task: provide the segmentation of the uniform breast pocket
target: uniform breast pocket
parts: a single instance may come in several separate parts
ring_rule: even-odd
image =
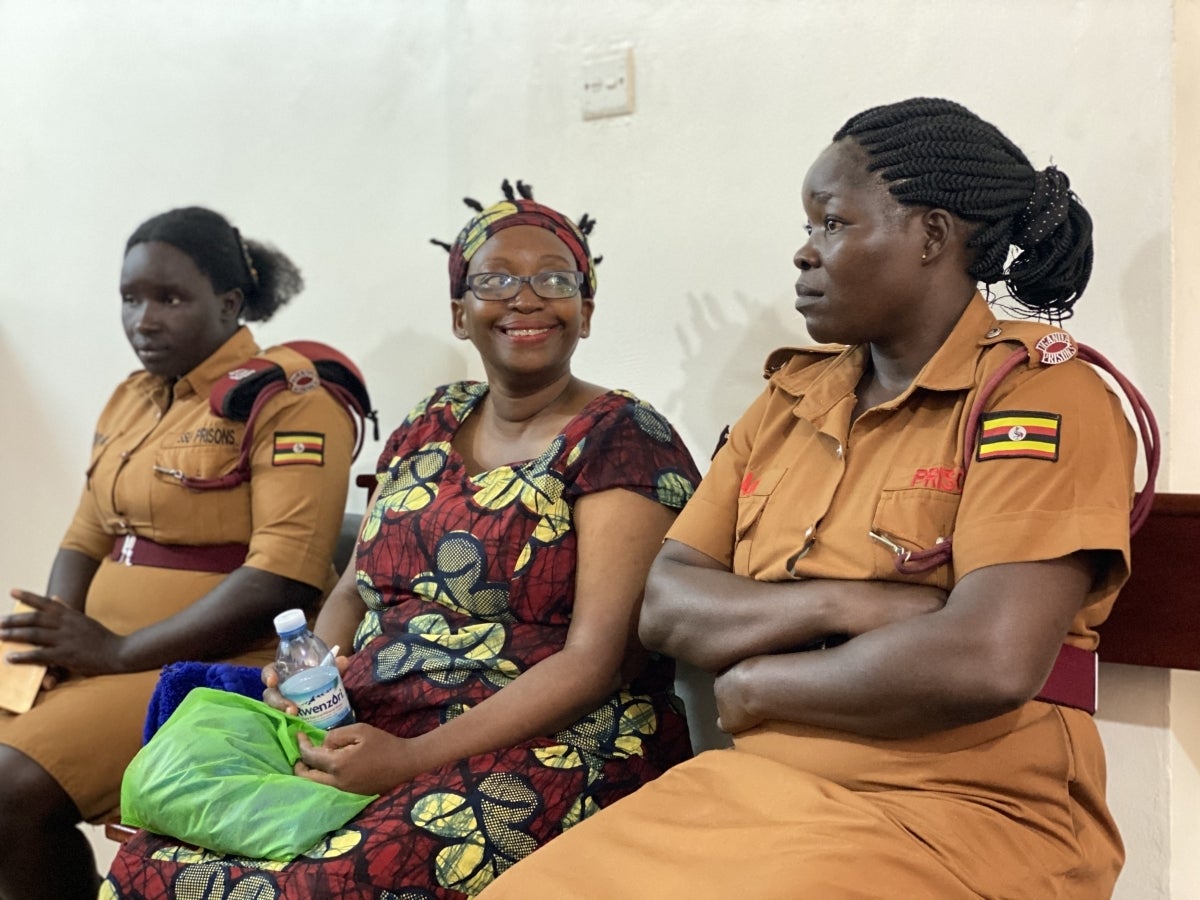
[[[960,494],[924,487],[908,487],[882,491],[873,518],[872,533],[903,549],[914,551],[930,549],[942,540],[952,537],[960,499]],[[883,541],[876,539],[876,576],[882,578],[894,578],[896,553]],[[948,563],[922,576],[912,576],[916,580],[948,589],[952,575],[952,566]]]
[[[752,539],[776,488],[787,471],[787,467],[766,470],[758,476],[748,472],[743,480],[738,499],[738,511],[735,532],[735,538],[738,543]]]
[[[237,463],[238,448],[216,445],[161,448],[155,458],[150,515],[157,531],[165,538],[171,538],[182,543],[208,543],[247,542],[251,531],[250,495],[248,481],[232,487],[201,490],[190,489],[183,484],[182,477],[207,479],[216,478],[231,472]]]

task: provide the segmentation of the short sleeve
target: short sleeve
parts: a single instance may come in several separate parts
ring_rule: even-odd
[[[1112,550],[1110,568],[1099,575],[1088,600],[1087,625],[1102,621],[1129,572],[1129,523],[1137,442],[1116,396],[1089,365],[1077,360],[1064,364],[1034,368],[1005,380],[987,405],[982,435],[966,477],[954,535],[954,565],[956,579],[988,565],[1057,559],[1081,550]]]
[[[328,584],[334,547],[344,514],[355,427],[350,415],[327,391],[319,390],[303,394],[281,394],[268,403],[256,425],[251,460],[251,500],[252,532],[246,565],[322,588]]]
[[[114,535],[105,528],[90,482],[99,460],[110,449],[98,439],[93,445],[85,475],[85,481],[75,513],[65,535],[60,544],[60,548],[79,552],[93,559],[101,560],[110,553],[114,544]],[[95,433],[99,435],[105,433],[113,409],[119,406],[125,393],[124,383],[110,397],[97,422]]]
[[[114,536],[105,530],[97,514],[94,501],[86,485],[82,492],[75,514],[61,543],[60,548],[79,552],[94,559],[103,559],[113,548]]]
[[[728,439],[718,451],[694,496],[682,514],[675,520],[666,537],[687,545],[732,568],[738,510],[739,489],[773,388],[768,387],[731,428]]]
[[[673,509],[682,509],[690,500],[700,480],[700,474],[689,451],[669,421],[649,404],[628,395],[627,400],[594,423],[580,449],[580,457],[574,466],[568,461],[568,469],[573,469],[569,493],[575,497],[615,488],[630,490]]]

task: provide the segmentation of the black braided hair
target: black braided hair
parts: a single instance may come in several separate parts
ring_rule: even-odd
[[[221,294],[236,288],[241,289],[244,297],[241,318],[247,321],[265,321],[303,289],[304,283],[300,271],[287,256],[275,248],[254,240],[243,239],[238,231],[220,213],[201,207],[186,207],[171,210],[148,219],[135,230],[126,243],[126,252],[138,243],[165,242],[185,253],[211,282],[214,292]]]
[[[1037,172],[1022,151],[996,128],[961,105],[944,99],[917,98],[869,109],[849,119],[834,136],[834,142],[851,137],[867,152],[869,171],[878,172],[900,204],[941,208],[978,226],[966,244],[976,253],[968,274],[987,285],[1003,280],[1013,298],[1033,316],[1044,316],[1057,321],[1071,317],[1073,305],[1089,282],[1093,261],[1092,222],[1063,172],[1052,166]],[[1010,245],[1021,251],[1006,268]]]

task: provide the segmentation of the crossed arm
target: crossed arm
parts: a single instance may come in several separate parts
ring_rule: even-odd
[[[651,569],[639,632],[645,644],[718,674],[715,687],[722,728],[735,733],[769,719],[781,719],[879,737],[905,737],[929,733],[985,719],[1015,708],[1037,694],[1050,670],[1072,618],[1084,602],[1099,561],[1084,552],[1053,560],[988,566],[965,575],[948,596],[934,588],[886,582],[853,582],[818,579],[769,584],[730,573],[717,561],[685,545],[668,541]],[[796,652],[796,648],[837,633],[852,639],[827,649]]]

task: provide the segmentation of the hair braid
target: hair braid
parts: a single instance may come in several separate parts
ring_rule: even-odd
[[[1093,259],[1091,218],[1070,188],[1069,178],[1054,166],[1037,172],[1023,152],[996,128],[953,101],[933,98],[917,98],[869,109],[850,118],[834,136],[834,141],[852,137],[868,155],[868,170],[879,173],[899,203],[942,208],[977,226],[966,244],[976,253],[968,274],[987,285],[1003,280],[1013,298],[1032,313],[1058,320],[1067,318],[1090,278]],[[1021,251],[1006,267],[1011,246]]]

